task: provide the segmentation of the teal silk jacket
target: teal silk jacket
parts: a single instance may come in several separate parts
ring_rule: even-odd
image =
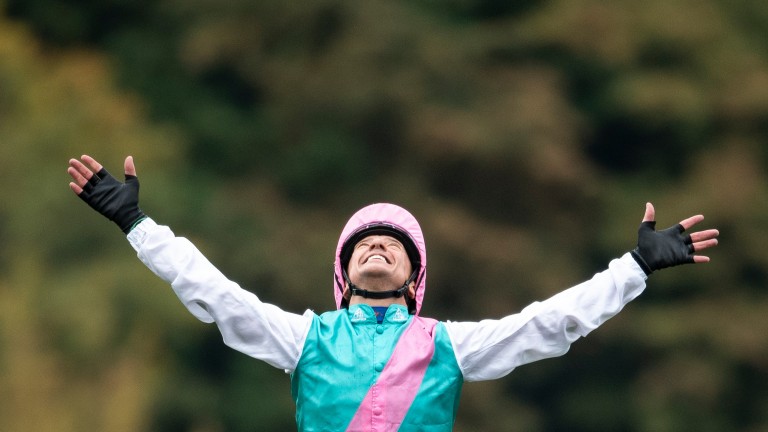
[[[296,404],[296,418],[299,431],[342,431],[346,430],[375,431],[452,431],[463,381],[463,376],[455,357],[450,340],[443,324],[408,314],[406,306],[394,305],[389,307],[382,323],[378,324],[372,308],[366,305],[354,305],[349,308],[322,314],[313,320],[297,367],[291,376],[292,394]],[[400,370],[388,376],[387,369],[397,369],[400,361]]]

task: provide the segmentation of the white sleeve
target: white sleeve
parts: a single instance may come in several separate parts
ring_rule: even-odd
[[[570,344],[579,338],[585,336],[604,322],[618,313],[629,302],[641,294],[645,287],[646,276],[629,253],[611,262],[607,270],[597,274],[591,279],[562,292],[543,302],[535,302],[518,313],[496,320],[485,320],[478,322],[445,322],[458,362],[466,381],[476,381],[494,379],[505,376],[518,366],[542,359],[563,355],[569,350]]]
[[[145,219],[129,233],[128,238],[143,263],[158,276],[170,284],[178,297],[195,317],[206,323],[216,322],[226,345],[289,372],[294,370],[298,362],[314,313],[308,310],[302,315],[286,312],[273,305],[261,302],[256,295],[239,287],[236,283],[229,280],[205,258],[199,250],[185,238],[175,236],[168,227],[157,225],[152,219]]]

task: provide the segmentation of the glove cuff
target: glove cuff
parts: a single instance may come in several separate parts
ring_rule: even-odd
[[[149,217],[142,212],[141,211],[141,215],[131,224],[126,228],[122,231],[127,235],[139,224],[143,221]]]
[[[631,255],[642,269],[645,273],[648,277],[653,271],[647,263],[640,254],[638,248],[634,248],[636,249],[630,251]]]

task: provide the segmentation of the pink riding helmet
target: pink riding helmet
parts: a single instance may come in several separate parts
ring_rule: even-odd
[[[405,209],[393,204],[381,203],[366,206],[355,213],[348,221],[341,233],[336,250],[334,264],[334,293],[337,309],[347,306],[343,296],[345,281],[342,271],[342,252],[345,252],[345,246],[352,241],[356,242],[367,235],[379,233],[385,233],[399,237],[406,248],[416,274],[416,291],[415,302],[409,301],[409,310],[414,314],[418,314],[422,305],[425,289],[427,259],[425,242],[422,231],[415,217]]]

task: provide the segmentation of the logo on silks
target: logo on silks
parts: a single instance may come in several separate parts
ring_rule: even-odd
[[[358,308],[354,313],[351,319],[352,322],[356,322],[365,321],[368,319],[362,309]]]
[[[391,321],[396,322],[403,322],[407,320],[407,316],[403,313],[401,309],[397,308],[391,319]]]

